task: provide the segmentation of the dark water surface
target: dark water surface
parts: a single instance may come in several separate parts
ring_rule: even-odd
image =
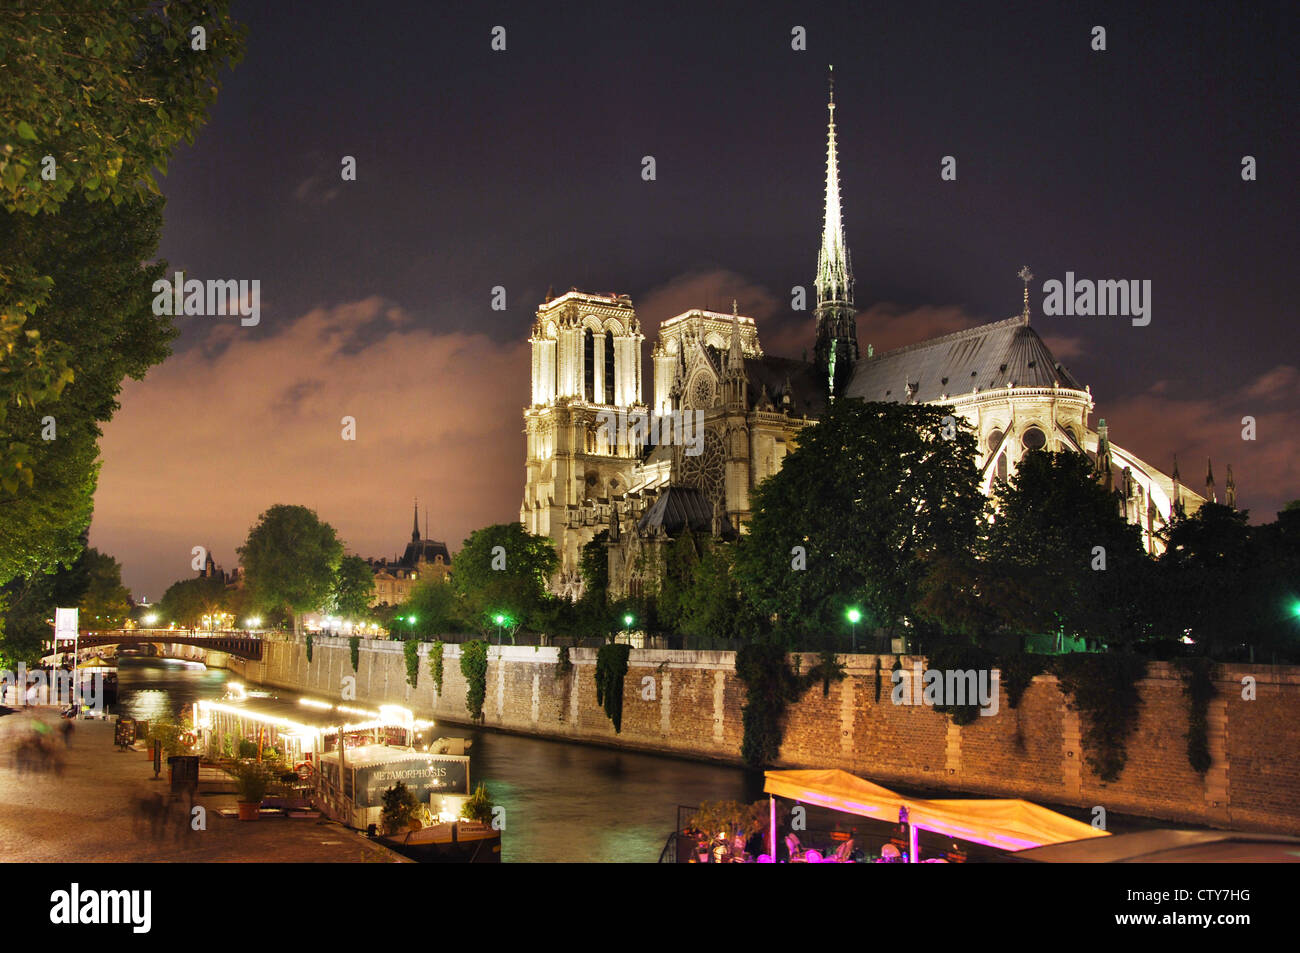
[[[505,809],[504,862],[655,862],[667,837],[676,825],[676,807],[716,800],[753,800],[762,796],[762,774],[733,767],[445,725],[436,730],[436,735],[471,738],[471,783],[484,782],[494,802]],[[119,711],[140,720],[176,715],[197,700],[222,697],[227,680],[240,681],[233,673],[181,661],[149,658],[119,659]],[[287,698],[293,692],[269,689]]]

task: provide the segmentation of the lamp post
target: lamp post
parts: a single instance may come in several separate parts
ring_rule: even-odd
[[[503,613],[496,613],[494,616],[494,622],[498,629],[498,645],[500,646],[503,640],[502,629],[503,625],[505,624],[506,618]]]
[[[852,650],[856,654],[856,626],[861,619],[861,612],[857,607],[852,607],[847,610],[846,617],[851,624],[852,638]]]

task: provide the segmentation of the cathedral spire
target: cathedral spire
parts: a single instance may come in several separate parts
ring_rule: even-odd
[[[837,391],[842,392],[847,384],[853,363],[858,358],[851,264],[843,229],[838,162],[838,152],[832,67],[828,108],[828,127],[823,229],[815,286],[817,294],[816,317],[817,326],[816,363],[827,378],[828,392],[832,399]]]
[[[1108,426],[1103,418],[1098,424],[1098,444],[1096,464],[1096,470],[1105,488],[1109,493],[1113,488],[1112,461],[1108,432]]]
[[[741,341],[737,301],[733,300],[733,309],[730,344],[727,365],[727,371],[743,373],[743,351]]]
[[[1173,460],[1173,467],[1171,476],[1173,489],[1171,520],[1183,516],[1183,505],[1181,491],[1180,477],[1176,453]]]
[[[1210,502],[1217,503],[1217,495],[1214,478],[1212,470],[1212,460],[1207,458],[1206,492],[1205,497]]]
[[[1022,312],[1022,320],[1025,325],[1030,324],[1030,313],[1028,287],[1034,276],[1026,264],[1019,270],[1018,275],[1024,284]]]
[[[418,498],[416,498],[414,505],[414,513],[412,539],[413,542],[418,542],[420,538],[419,530],[418,509]]]
[[[1231,465],[1227,465],[1227,474],[1225,487],[1226,501],[1226,505],[1235,510],[1236,508],[1236,490]]]

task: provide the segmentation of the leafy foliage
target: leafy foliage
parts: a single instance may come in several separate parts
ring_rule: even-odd
[[[360,637],[354,635],[349,638],[350,660],[354,672],[359,671],[359,659]]]
[[[1111,654],[1080,653],[1057,657],[1055,664],[1061,690],[1071,697],[1071,707],[1085,715],[1082,738],[1087,763],[1102,781],[1111,782],[1117,780],[1127,760],[1126,742],[1134,727],[1141,701],[1137,683],[1146,675],[1147,661],[1140,656]]]
[[[419,642],[414,640],[407,640],[403,646],[407,679],[409,685],[412,689],[417,688],[419,672]]]
[[[426,578],[417,582],[396,615],[404,616],[405,620],[396,624],[403,637],[409,635],[424,639],[456,631],[461,627],[459,599],[455,588],[448,582],[435,578]]]
[[[462,808],[461,818],[486,824],[492,820],[494,806],[489,793],[481,781]]]
[[[488,663],[488,644],[480,640],[472,640],[461,645],[460,668],[467,682],[466,704],[467,711],[474,720],[481,720],[483,716],[483,705],[486,694],[486,678]]]
[[[788,644],[803,633],[850,633],[842,615],[848,605],[862,606],[867,626],[890,628],[913,611],[919,592],[922,560],[928,553],[970,550],[977,536],[977,518],[984,504],[974,463],[975,438],[963,428],[950,441],[943,437],[950,408],[877,403],[842,398],[813,426],[801,432],[799,446],[752,495],[750,533],[742,538],[735,562],[739,586],[762,617],[773,617]],[[796,546],[806,553],[806,569],[791,568]]]
[[[381,824],[385,833],[394,834],[408,827],[415,814],[418,804],[416,797],[403,782],[398,781],[394,786],[387,789],[382,796]]]
[[[778,758],[783,732],[783,720],[787,706],[801,696],[803,688],[800,678],[791,670],[784,646],[771,642],[744,644],[737,652],[735,664],[737,675],[746,687],[746,702],[742,712],[743,736],[741,753],[745,763],[752,767],[762,767],[772,763]]]
[[[1141,547],[1139,530],[1120,515],[1115,500],[1095,478],[1090,460],[1079,453],[1030,451],[1008,483],[999,483],[995,493],[998,514],[987,535],[989,572],[1020,582],[1021,591],[1033,594],[1013,601],[990,592],[990,600],[1016,608],[1008,624],[1021,633],[1057,633],[1100,640],[1109,644],[1129,644],[1146,635],[1143,591],[1150,579],[1151,561]],[[1105,570],[1093,569],[1097,546],[1104,550]]]
[[[333,613],[345,618],[356,620],[365,616],[374,590],[374,576],[368,563],[357,555],[343,555],[333,582],[328,601],[328,606]]]
[[[227,608],[227,594],[223,579],[218,576],[194,577],[178,581],[169,586],[159,601],[159,610],[164,620],[173,621],[184,627],[197,627],[203,616]]]
[[[518,522],[490,526],[472,533],[457,556],[453,583],[462,602],[466,622],[477,627],[484,635],[493,632],[496,627],[491,618],[498,613],[506,614],[515,624],[538,629],[551,598],[547,591],[547,582],[558,569],[559,559],[550,537],[528,534]],[[504,568],[494,569],[493,565],[501,566],[504,559]]]
[[[431,646],[429,652],[430,667],[436,694],[441,695],[443,687],[444,663],[444,643],[440,641],[434,641]]]
[[[267,605],[286,608],[294,613],[295,631],[299,631],[302,613],[318,609],[329,597],[343,554],[343,548],[333,527],[319,520],[314,512],[306,507],[277,504],[265,511],[251,530],[239,552],[245,571],[246,584],[256,600]]]
[[[597,703],[602,705],[606,714],[613,723],[616,733],[621,733],[621,724],[623,708],[624,679],[628,669],[631,646],[626,644],[604,643],[598,650],[595,672],[596,696]]]
[[[306,656],[309,665],[312,661],[313,655],[313,634],[308,632],[305,639],[306,645]]]
[[[1204,658],[1182,659],[1179,663],[1184,684],[1184,693],[1188,700],[1187,757],[1194,770],[1203,775],[1208,771],[1212,763],[1208,740],[1208,715],[1209,703],[1217,694],[1213,679],[1215,665],[1210,659]]]
[[[100,380],[114,396],[124,374],[136,376],[165,356],[170,327],[148,340],[133,337],[134,329],[158,320],[139,306],[139,297],[149,286],[138,265],[153,258],[158,242],[126,220],[143,210],[157,218],[160,206],[153,170],[165,172],[172,150],[181,141],[190,142],[216,96],[219,73],[242,56],[243,32],[228,17],[227,4],[180,0],[144,7],[122,0],[97,3],[0,9],[0,60],[6,64],[0,90],[0,278],[0,504],[0,536],[13,543],[16,529],[53,532],[42,546],[19,545],[15,550],[37,565],[16,570],[0,556],[0,583],[69,563],[76,553],[69,547],[88,522],[88,500],[94,486],[94,421],[107,420],[115,406],[82,418],[83,407],[67,400],[71,382]],[[33,423],[49,412],[60,428],[58,453],[32,440]],[[73,318],[59,301],[76,299],[89,320],[68,330],[49,326],[50,317]],[[206,29],[206,50],[192,50],[189,36],[194,25]],[[10,507],[26,490],[39,496],[26,507]],[[46,155],[56,160],[52,179],[44,176]],[[134,370],[97,372],[114,364]],[[69,458],[69,440],[80,446]]]

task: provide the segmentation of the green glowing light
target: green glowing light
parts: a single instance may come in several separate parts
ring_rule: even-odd
[[[861,619],[861,612],[856,608],[850,608],[847,612],[847,619],[853,624],[857,624]]]

